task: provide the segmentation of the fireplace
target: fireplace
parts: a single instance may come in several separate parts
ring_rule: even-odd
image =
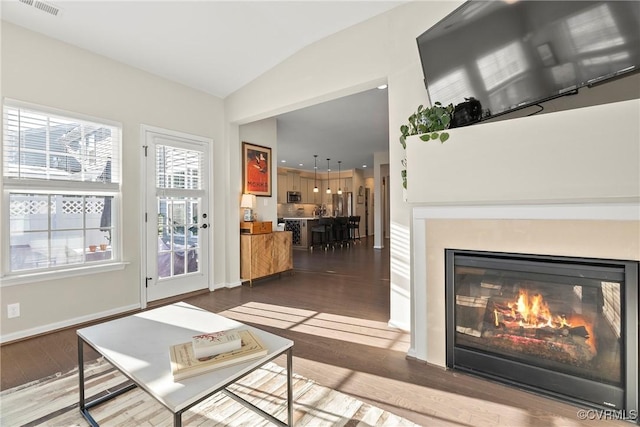
[[[446,362],[448,368],[464,371],[582,405],[607,409],[638,410],[638,262],[552,256],[542,256],[447,249],[445,253],[446,341]]]

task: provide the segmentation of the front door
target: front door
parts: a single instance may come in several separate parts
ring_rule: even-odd
[[[145,224],[146,260],[143,292],[147,302],[178,295],[207,288],[209,281],[209,234],[211,219],[208,212],[209,201],[209,139],[148,127],[144,127],[146,192],[145,205]]]

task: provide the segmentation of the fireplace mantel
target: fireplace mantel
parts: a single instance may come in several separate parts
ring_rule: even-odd
[[[409,140],[407,147],[408,200],[412,205],[411,347],[408,356],[442,367],[446,366],[444,291],[444,249],[490,250],[517,253],[608,258],[640,261],[640,99],[524,118],[452,129],[450,140],[443,144]],[[612,123],[608,130],[598,129],[603,122]]]

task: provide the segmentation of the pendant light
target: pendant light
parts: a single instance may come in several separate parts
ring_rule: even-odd
[[[337,193],[337,194],[341,195],[342,194],[342,190],[340,184],[340,179],[341,165],[341,161],[338,161],[339,170],[338,183],[339,187]]]
[[[314,155],[314,187],[313,192],[318,194],[319,190],[317,186],[317,160],[318,154]]]
[[[327,182],[328,186],[327,187],[326,194],[331,194],[330,184],[330,180],[329,176],[330,168],[329,163],[330,159],[328,157],[327,160]]]

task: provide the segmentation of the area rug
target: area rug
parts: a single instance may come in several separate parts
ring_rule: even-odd
[[[78,371],[73,371],[0,392],[0,423],[3,427],[24,426],[88,426],[78,409]],[[410,427],[416,424],[340,392],[325,387],[294,373],[293,377],[294,419],[295,426],[331,426],[362,427],[369,426]],[[172,414],[143,391],[136,388],[92,409],[91,414],[101,426],[173,426]],[[273,363],[269,363],[229,388],[236,393],[281,420],[286,421],[286,370]],[[223,394],[219,393],[182,414],[183,426],[272,426],[273,424]],[[108,363],[98,359],[96,363],[85,365],[86,395],[93,396],[108,390],[115,390],[127,383],[127,379]]]

